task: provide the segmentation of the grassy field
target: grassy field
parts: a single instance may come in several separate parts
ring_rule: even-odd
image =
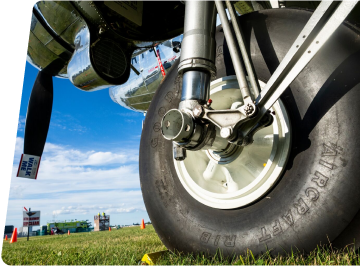
[[[24,238],[18,238],[18,242],[10,245],[8,240],[3,242],[2,260],[7,264],[36,265],[49,265],[54,264],[67,265],[71,264],[76,265],[85,265],[124,264],[129,265],[134,264],[138,264],[144,254],[159,251],[166,250],[165,246],[161,243],[152,226],[148,225],[145,230],[141,230],[137,227],[126,228],[118,230],[100,232],[76,233],[69,235],[44,236],[30,237],[29,242]],[[360,264],[360,260],[359,253],[350,248],[342,250],[332,250],[331,248],[319,247],[310,254],[306,256],[297,252],[283,256],[274,257],[267,254],[256,257],[250,251],[244,256],[238,256],[231,258],[223,258],[220,253],[213,257],[207,257],[203,255],[188,255],[174,254],[169,252],[164,254],[157,262],[157,264],[168,265],[187,265],[191,264],[204,265],[213,264],[220,265],[226,265],[230,264],[237,265],[251,264],[264,265],[282,265],[286,264],[307,265],[317,265],[324,264],[329,265],[348,264]]]

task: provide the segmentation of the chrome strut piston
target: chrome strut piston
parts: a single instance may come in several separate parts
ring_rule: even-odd
[[[209,97],[209,90],[211,77],[215,77],[216,73],[215,60],[215,54],[216,44],[215,39],[216,17],[216,11],[214,2],[208,1],[186,1],[185,13],[184,34],[182,43],[182,47],[178,72],[183,75],[183,84],[181,101],[194,100],[201,104],[205,104]]]

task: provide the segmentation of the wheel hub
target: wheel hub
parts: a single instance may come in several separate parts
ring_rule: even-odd
[[[228,164],[234,161],[241,153],[244,147],[228,143],[230,144],[222,151],[215,151],[210,149],[206,150],[206,154],[210,160],[211,160],[215,163],[220,164]]]
[[[288,157],[290,145],[290,123],[284,106],[280,100],[271,108],[275,113],[274,121],[272,125],[258,131],[254,136],[254,143],[246,147],[234,145],[229,143],[226,148],[219,151],[211,150],[187,151],[187,158],[183,161],[178,161],[174,160],[175,168],[182,184],[189,194],[198,201],[210,207],[221,209],[230,209],[244,206],[264,196],[269,189],[275,184],[283,171]],[[217,80],[211,83],[210,94],[213,101],[212,106],[215,110],[224,109],[229,109],[235,104],[241,102],[242,96],[235,76],[229,76]],[[265,86],[264,82],[260,82],[261,87]]]

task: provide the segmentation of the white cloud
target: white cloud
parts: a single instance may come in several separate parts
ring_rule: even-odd
[[[127,112],[117,113],[117,115],[124,117],[144,117],[144,114],[141,112],[137,112],[129,111],[131,112]]]
[[[18,137],[16,143],[13,176],[11,181],[7,220],[11,224],[21,221],[23,206],[30,207],[34,210],[42,210],[43,223],[55,217],[57,219],[75,218],[80,215],[94,215],[101,210],[108,214],[145,212],[145,209],[141,193],[138,169],[138,150],[132,149],[121,149],[109,152],[89,150],[85,151],[66,146],[49,143],[46,144],[41,161],[37,180],[32,180],[15,177],[23,148],[23,138]]]
[[[103,205],[101,206],[97,205],[77,206],[69,206],[66,208],[64,207],[58,210],[53,210],[53,215],[68,214],[86,214],[88,213],[95,214],[99,212],[104,212],[107,214],[124,213],[128,213],[140,211],[145,211],[145,209],[143,208],[128,207],[126,208],[122,207],[118,207],[110,204],[111,205]]]
[[[88,130],[85,126],[81,125],[81,121],[80,121],[71,115],[69,114],[65,114],[58,111],[54,110],[52,114],[51,120],[50,123],[50,128],[55,128],[64,130],[75,131],[80,133],[84,133]]]
[[[21,156],[22,152],[23,154],[24,139],[20,137],[18,137],[16,138],[15,149],[13,163],[17,167],[19,163]]]

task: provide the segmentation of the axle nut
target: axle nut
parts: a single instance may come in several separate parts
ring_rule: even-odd
[[[222,128],[220,132],[220,134],[222,138],[226,138],[230,137],[230,136],[232,132],[231,133],[231,128]]]
[[[195,117],[201,117],[203,115],[204,111],[202,106],[199,105],[197,106],[193,109],[193,113]]]

